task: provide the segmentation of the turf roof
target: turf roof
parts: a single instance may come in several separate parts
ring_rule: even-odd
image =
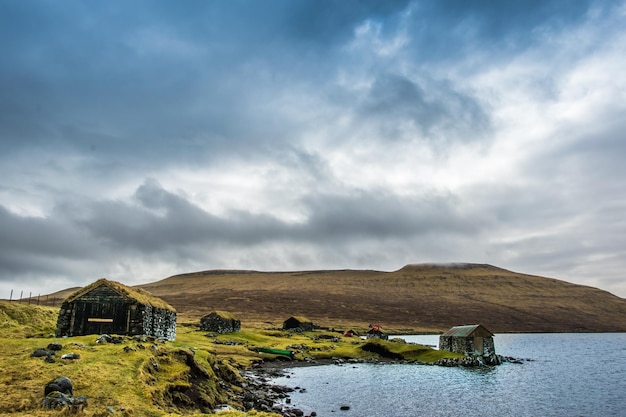
[[[172,311],[176,311],[173,307],[161,299],[140,288],[132,288],[118,282],[107,280],[106,278],[102,278],[78,290],[69,296],[65,301],[70,303],[100,286],[105,285],[117,292],[137,302],[138,304],[149,305],[153,307]]]

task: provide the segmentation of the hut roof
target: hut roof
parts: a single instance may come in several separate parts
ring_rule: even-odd
[[[132,288],[115,281],[111,281],[104,278],[102,278],[78,290],[69,296],[65,301],[68,302],[72,302],[96,288],[104,285],[125,296],[135,301],[140,304],[147,305],[157,308],[164,309],[172,311],[176,311],[173,307],[161,299],[140,288]]]
[[[494,334],[490,331],[480,324],[472,325],[456,326],[451,328],[446,332],[442,335],[448,337],[448,336],[455,337],[467,337],[471,336],[475,333],[482,333],[483,336],[493,336]]]
[[[312,321],[307,318],[303,316],[292,316],[286,320],[294,319],[301,323],[312,323]]]
[[[207,316],[214,315],[216,315],[224,319],[231,320],[238,320],[233,313],[232,315],[232,313],[220,310],[216,310],[208,314]]]

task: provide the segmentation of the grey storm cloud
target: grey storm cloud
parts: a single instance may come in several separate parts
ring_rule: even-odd
[[[355,238],[375,240],[427,235],[436,233],[449,234],[473,234],[479,230],[478,219],[469,224],[464,216],[472,216],[457,209],[453,196],[404,200],[391,195],[356,192],[351,195],[320,195],[305,198],[306,210],[312,214],[305,221],[293,224],[267,214],[259,215],[239,210],[220,216],[209,213],[184,198],[164,189],[157,181],[151,179],[143,183],[134,194],[134,202],[99,201],[91,203],[91,209],[74,225],[85,229],[95,238],[105,239],[112,245],[142,252],[159,251],[177,245],[215,244],[224,242],[235,245],[254,246],[267,242],[279,241],[317,241],[320,245],[337,241],[349,242]]]
[[[373,118],[377,120],[379,124],[393,131],[395,126],[401,126],[403,122],[408,122],[426,138],[435,138],[440,140],[445,138],[466,140],[484,136],[490,125],[489,116],[479,101],[467,95],[450,88],[448,84],[434,81],[426,82],[425,87],[402,76],[389,74],[382,74],[374,82],[363,106],[363,119]],[[391,134],[390,137],[399,136]],[[471,136],[466,132],[472,132]]]
[[[124,1],[56,3],[9,0],[0,2],[0,293],[27,283],[52,291],[68,285],[82,285],[102,275],[136,284],[189,270],[219,268],[286,269],[348,267],[391,269],[415,262],[478,262],[600,286],[624,296],[626,289],[622,277],[626,226],[620,216],[626,206],[624,176],[624,61],[626,5],[623,0],[547,1],[318,1]]]

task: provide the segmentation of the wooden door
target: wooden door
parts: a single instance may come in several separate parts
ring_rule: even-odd
[[[474,347],[475,353],[479,355],[483,355],[484,354],[484,350],[483,337],[474,337]]]
[[[74,322],[72,335],[101,334],[128,334],[128,323],[129,305],[124,303],[109,303],[105,302],[99,303],[78,301],[75,303],[74,314],[75,318]]]

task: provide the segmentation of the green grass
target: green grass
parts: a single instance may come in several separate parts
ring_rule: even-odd
[[[0,336],[4,340],[0,345],[0,385],[4,387],[3,395],[0,399],[0,415],[41,417],[55,414],[40,407],[45,384],[59,376],[68,376],[74,382],[74,395],[88,396],[89,403],[82,416],[105,417],[107,406],[119,411],[116,415],[153,417],[182,415],[197,417],[206,416],[218,404],[228,403],[235,407],[241,407],[236,398],[242,379],[239,372],[255,362],[275,359],[274,355],[257,353],[255,347],[264,347],[294,350],[296,360],[341,358],[376,359],[381,355],[362,349],[367,344],[378,344],[385,351],[407,360],[426,362],[433,362],[442,357],[457,356],[448,352],[441,352],[424,346],[390,341],[364,341],[357,337],[344,337],[337,333],[316,331],[299,334],[275,330],[245,330],[240,332],[209,337],[196,326],[188,323],[178,327],[176,341],[163,343],[139,342],[126,338],[122,344],[96,344],[97,335],[65,338],[50,337],[54,332],[58,311],[51,308],[4,302],[0,302]],[[56,363],[46,363],[43,359],[29,356],[36,348],[44,348],[53,341],[62,343],[63,348],[55,357]],[[266,417],[278,415],[252,411],[247,413],[230,411],[217,414],[230,417],[251,416]],[[71,352],[80,354],[80,360],[62,360],[60,355]],[[126,352],[125,347],[135,349]]]

